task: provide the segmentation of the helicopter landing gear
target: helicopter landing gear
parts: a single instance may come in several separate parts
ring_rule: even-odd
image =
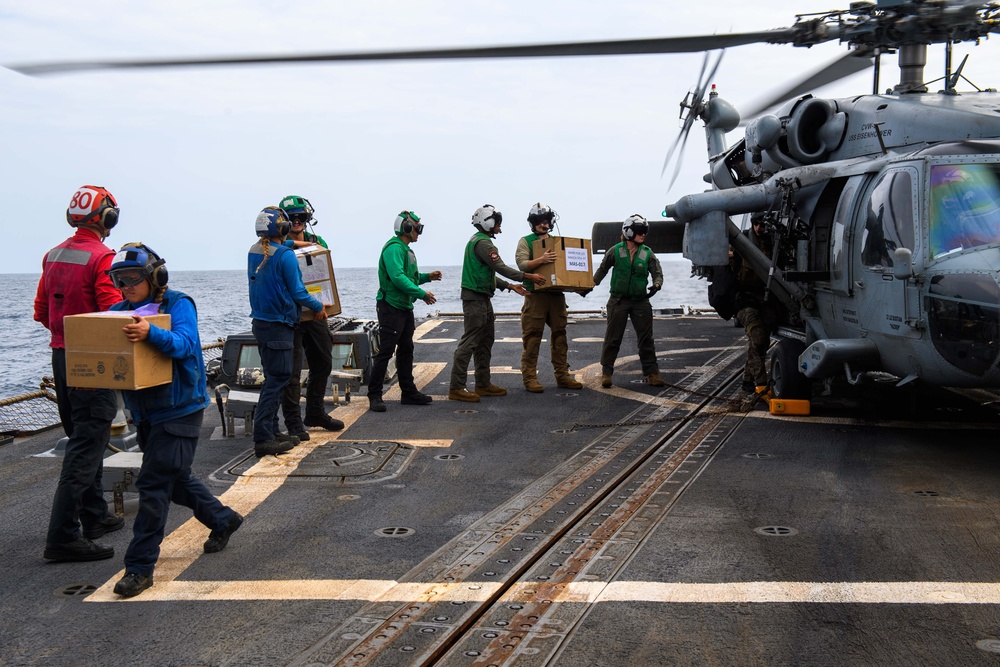
[[[804,399],[808,400],[811,396],[811,381],[798,370],[798,357],[805,349],[805,345],[799,340],[782,338],[776,345],[773,352],[769,373],[773,397],[780,399]]]

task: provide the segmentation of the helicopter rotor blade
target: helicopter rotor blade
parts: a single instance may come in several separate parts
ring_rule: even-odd
[[[565,43],[375,52],[356,52],[280,55],[251,55],[234,57],[57,62],[8,65],[9,69],[28,75],[39,75],[110,69],[188,67],[196,66],[384,61],[435,60],[501,58],[564,57],[614,55],[632,55],[699,52],[756,43],[788,43],[795,40],[796,32],[791,27],[757,32],[713,35]]]
[[[679,174],[688,137],[695,120],[700,116],[703,110],[705,95],[709,85],[714,78],[726,51],[722,50],[706,77],[705,72],[711,55],[706,52],[696,87],[691,99],[691,104],[688,114],[685,118],[680,132],[667,153],[661,173],[662,178],[679,144],[680,148],[672,177],[668,185],[667,192],[671,190]]]
[[[773,94],[763,102],[757,104],[755,108],[742,115],[746,119],[751,119],[776,106],[788,100],[872,67],[874,63],[874,56],[871,48],[860,48],[851,51],[829,63],[823,67],[790,86]]]
[[[696,99],[694,90],[691,93],[692,105],[687,116],[683,116],[683,112],[686,107],[685,103],[688,98],[686,97],[681,103],[683,121],[680,132],[671,145],[666,155],[661,171],[661,178],[664,176],[671,161],[672,156],[684,136],[686,142],[686,134],[693,122],[692,115]],[[695,92],[701,88],[703,80],[710,58],[709,52],[705,52],[701,68],[698,77]]]

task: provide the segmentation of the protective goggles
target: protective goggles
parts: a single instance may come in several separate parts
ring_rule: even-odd
[[[288,214],[289,219],[292,224],[305,224],[312,219],[312,215],[310,213],[302,211],[304,212],[294,212]]]
[[[648,231],[648,224],[640,223],[633,223],[629,228],[635,236],[646,235]]]
[[[115,287],[119,289],[126,287],[132,287],[138,285],[146,279],[146,275],[144,271],[140,269],[122,269],[124,270],[113,271],[108,274]]]

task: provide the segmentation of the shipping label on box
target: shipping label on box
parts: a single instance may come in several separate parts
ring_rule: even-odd
[[[324,304],[328,304],[326,310],[328,316],[336,315],[341,313],[341,307],[330,252],[321,246],[315,245],[295,249],[295,254],[301,271],[303,282],[309,294]],[[313,311],[307,308],[302,308],[301,320],[313,320]]]
[[[536,290],[562,291],[585,291],[594,288],[591,240],[566,237],[552,237],[535,240],[532,244],[532,257],[539,257],[549,249],[557,253],[555,262],[541,265],[534,272],[543,276],[547,280],[544,285],[536,286]]]
[[[72,387],[135,390],[171,383],[173,373],[173,360],[159,351],[147,340],[135,343],[129,342],[122,330],[133,319],[130,311],[109,311],[96,313],[66,316],[64,321],[67,385]],[[156,314],[145,318],[152,325],[170,331],[170,314]]]

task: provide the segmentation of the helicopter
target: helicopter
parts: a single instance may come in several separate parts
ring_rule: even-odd
[[[810,393],[812,381],[842,376],[854,384],[873,374],[888,374],[901,386],[919,382],[945,386],[994,387],[1000,385],[997,344],[1000,337],[1000,117],[1000,98],[995,90],[957,91],[965,61],[952,71],[952,43],[975,42],[1000,29],[1000,4],[935,0],[882,0],[851,3],[849,9],[797,16],[793,26],[760,32],[612,41],[377,52],[28,64],[10,68],[28,74],[109,69],[274,63],[541,57],[700,52],[763,42],[805,47],[836,40],[849,46],[848,54],[820,72],[773,97],[774,112],[753,115],[741,140],[729,147],[725,136],[740,127],[741,114],[707,86],[710,75],[682,103],[684,142],[696,119],[705,122],[709,190],[684,196],[664,207],[666,221],[652,228],[656,252],[681,251],[699,273],[727,263],[730,246],[768,283],[768,293],[786,307],[770,365],[774,396],[794,399]],[[874,71],[871,93],[836,99],[814,98],[807,92],[834,79],[870,68]],[[732,218],[762,214],[776,241],[774,256],[763,256]],[[942,90],[930,92],[924,77],[927,47],[942,43],[946,53]],[[890,90],[879,94],[882,56],[898,54],[901,81]],[[594,226],[594,240],[607,237],[609,228]]]

